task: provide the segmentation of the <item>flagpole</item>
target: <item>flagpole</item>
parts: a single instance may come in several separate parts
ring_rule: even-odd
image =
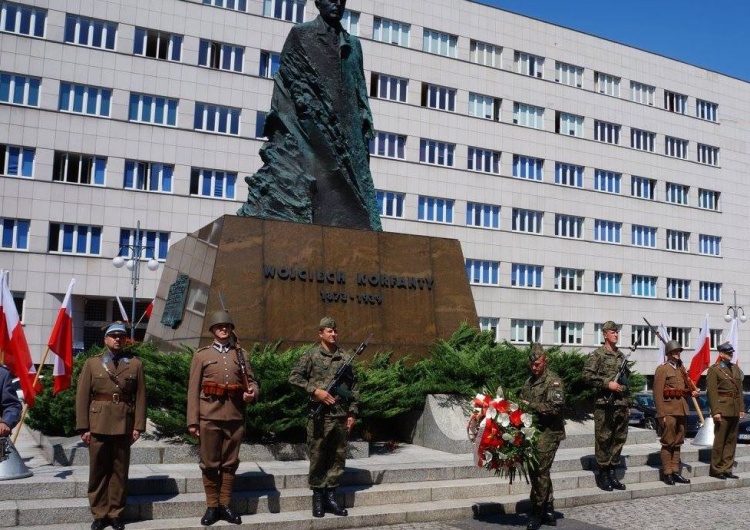
[[[24,402],[24,404],[20,420],[16,427],[12,442],[15,444],[17,438],[19,434],[21,429],[24,424],[28,409],[28,403]],[[32,388],[35,388],[39,381],[42,368],[50,351],[49,347],[47,346],[41,361],[39,365],[40,368],[36,372],[34,380],[32,384]]]

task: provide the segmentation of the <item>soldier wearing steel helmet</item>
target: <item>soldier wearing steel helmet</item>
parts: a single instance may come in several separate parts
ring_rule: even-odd
[[[191,362],[187,402],[187,423],[189,433],[198,438],[200,446],[200,464],[207,507],[200,524],[208,527],[220,519],[235,524],[241,524],[241,517],[229,507],[236,471],[239,465],[239,449],[244,436],[244,412],[247,404],[254,402],[258,399],[259,389],[246,352],[237,344],[232,317],[225,311],[216,311],[206,320],[213,339],[212,344],[196,351]],[[247,369],[247,382],[241,368],[240,355],[244,358]]]
[[[691,391],[691,386],[688,382],[686,373],[682,366],[680,355],[683,349],[680,343],[675,340],[670,340],[665,346],[666,362],[657,367],[654,376],[653,394],[656,410],[656,415],[661,431],[661,447],[662,479],[665,484],[672,485],[676,483],[687,484],[691,481],[681,475],[680,449],[684,442],[687,425],[687,415],[689,411],[685,397],[690,395],[697,396],[699,391]]]

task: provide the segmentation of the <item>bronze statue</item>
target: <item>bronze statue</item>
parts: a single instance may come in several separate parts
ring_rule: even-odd
[[[259,151],[264,164],[258,172],[245,178],[249,188],[247,201],[239,211],[238,215],[327,225],[379,230],[381,226],[369,164],[369,142],[373,135],[373,121],[368,102],[361,45],[357,38],[347,33],[340,24],[347,0],[315,0],[320,14],[315,20],[292,27],[282,50],[279,69],[274,79],[275,83],[270,112],[267,117],[264,132],[268,140]]]

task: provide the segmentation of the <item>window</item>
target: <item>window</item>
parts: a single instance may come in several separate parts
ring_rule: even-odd
[[[497,46],[483,42],[474,40],[470,40],[470,62],[492,67],[501,68],[500,60],[501,48]]]
[[[42,9],[4,1],[0,3],[0,31],[38,37],[44,37],[47,11]]]
[[[654,96],[656,87],[649,85],[632,81],[630,82],[631,89],[631,101],[647,105],[654,105],[655,98]]]
[[[719,166],[719,148],[703,144],[697,143],[697,161],[701,163],[715,166]]]
[[[4,72],[0,72],[0,102],[28,106],[39,107],[39,93],[41,80],[37,78],[22,76]]]
[[[244,47],[213,41],[201,39],[199,45],[199,52],[198,65],[210,68],[238,72],[243,72]]]
[[[535,320],[511,319],[511,333],[510,342],[515,343],[524,343],[539,342],[541,338],[542,321]]]
[[[636,344],[637,342],[640,346],[647,347],[657,347],[657,339],[656,335],[650,327],[645,325],[631,325],[631,344]]]
[[[304,21],[304,12],[306,0],[264,0],[263,9],[263,16],[284,20],[291,22],[300,23]],[[208,1],[219,2],[227,1],[228,2],[233,0],[204,0],[204,3]]]
[[[380,215],[384,217],[403,218],[404,214],[403,210],[404,206],[404,194],[402,193],[383,191],[376,191],[376,198]]]
[[[584,271],[579,269],[563,268],[555,268],[555,281],[554,290],[570,291],[582,291],[583,287],[583,277]]]
[[[686,300],[690,300],[690,280],[670,278],[667,278],[667,299]]]
[[[470,284],[476,285],[499,286],[499,263],[494,261],[487,261],[468,259],[466,261],[466,269]]]
[[[123,188],[145,191],[172,192],[172,185],[174,169],[173,165],[152,162],[132,160],[125,160]]]
[[[716,122],[718,121],[718,104],[698,99],[696,101],[696,116],[701,119]]]
[[[638,297],[643,297],[656,298],[657,277],[652,276],[636,275],[632,275],[631,288],[631,296]]]
[[[499,323],[499,319],[491,317],[479,317],[479,326],[481,331],[490,332],[495,340],[498,340],[498,335],[497,331]]]
[[[359,36],[359,25],[360,13],[348,10],[345,10],[342,17],[341,21],[341,25],[344,30],[350,34],[355,36]]]
[[[654,152],[655,138],[655,133],[639,129],[631,128],[631,148],[644,151]]]
[[[177,118],[178,100],[152,95],[131,93],[130,98],[128,119],[132,121],[155,124],[156,125],[177,126]]]
[[[190,195],[227,199],[234,199],[237,174],[232,172],[221,171],[197,168],[191,168]]]
[[[423,83],[422,86],[422,99],[421,106],[440,110],[455,111],[456,93],[456,89]]]
[[[544,161],[541,159],[520,155],[514,155],[513,160],[512,177],[538,181],[542,181],[543,177],[543,167]]]
[[[578,66],[556,61],[556,82],[567,85],[580,88],[582,87],[583,68]]]
[[[583,330],[583,323],[579,322],[565,322],[555,321],[554,325],[555,337],[555,343],[565,345],[577,345],[582,344]]]
[[[467,202],[466,223],[467,226],[497,229],[499,228],[500,214],[500,206],[496,205]]]
[[[104,21],[67,14],[65,24],[65,42],[91,47],[111,50],[115,50],[115,44],[117,25],[116,23]]]
[[[239,135],[239,131],[240,109],[205,103],[196,102],[195,106],[194,129],[199,130],[224,134]]]
[[[719,204],[720,192],[715,191],[706,189],[699,188],[698,195],[698,206],[703,209],[707,209],[717,211],[719,210]]]
[[[169,245],[170,233],[144,230],[140,230],[140,242],[135,241],[137,230],[122,228],[120,232],[120,244],[119,255],[128,259],[133,257],[133,249],[138,244],[144,249],[142,257],[149,259],[166,260]]]
[[[29,234],[30,220],[4,218],[0,218],[0,226],[2,229],[2,239],[0,242],[0,248],[14,250],[28,250],[28,238]]]
[[[136,55],[177,62],[181,61],[181,50],[184,36],[150,29],[136,27],[135,29],[133,53]]]
[[[409,47],[410,25],[400,22],[378,17],[374,17],[373,40],[405,47]]]
[[[263,111],[256,111],[256,117],[255,138],[266,138],[265,127],[266,122],[268,113]]]
[[[513,123],[524,126],[539,129],[544,129],[543,119],[544,110],[543,108],[521,103],[514,103]]]
[[[685,114],[687,107],[687,96],[673,92],[665,90],[664,93],[664,108],[669,111],[681,114]]]
[[[671,327],[667,327],[667,333],[670,338],[679,342],[686,349],[691,349],[691,342],[690,338],[691,334],[691,328]]]
[[[34,170],[35,148],[30,148],[10,145],[0,144],[0,175],[19,177],[32,178]]]
[[[688,159],[688,141],[686,140],[668,136],[665,136],[665,153],[667,156],[680,158],[684,159]]]
[[[579,137],[584,137],[584,118],[585,117],[556,111],[555,116],[556,117],[555,128],[555,133]]]
[[[377,98],[407,103],[408,85],[408,79],[385,75],[383,74],[373,73],[371,80],[371,96]],[[455,98],[455,90],[454,95]]]
[[[722,299],[721,295],[722,293],[722,284],[715,282],[699,281],[699,300],[705,302],[714,302],[721,303]]]
[[[268,51],[260,51],[259,76],[272,79],[278,70],[280,63],[280,54]]]
[[[714,236],[710,235],[700,234],[699,237],[699,253],[704,255],[715,256],[721,256],[721,242],[722,238],[719,236]]]
[[[440,223],[453,224],[453,219],[454,201],[449,199],[434,198],[434,197],[419,196],[418,201],[418,219],[422,221],[427,221]]]
[[[687,205],[688,201],[689,187],[687,186],[674,183],[666,182],[666,201],[672,203],[676,204]]]
[[[555,216],[555,236],[560,237],[578,239],[583,239],[583,229],[584,219],[585,218],[571,215],[557,214]]]
[[[621,241],[621,228],[622,224],[618,222],[597,219],[595,220],[594,233],[594,240],[597,241],[619,244]]]
[[[379,156],[403,160],[405,157],[405,147],[406,137],[395,133],[376,131],[370,142],[370,154],[374,156]]]
[[[60,82],[59,107],[60,111],[77,113],[103,117],[109,117],[110,113],[110,105],[112,94],[111,90],[102,88],[71,84],[72,83]]]
[[[80,154],[56,151],[54,155],[53,168],[53,173],[52,177],[53,181],[91,185],[104,186],[107,161],[105,157],[98,157],[91,155]]]
[[[454,162],[455,144],[425,139],[420,139],[420,162],[424,163],[450,167],[454,167]]]
[[[717,349],[718,346],[723,343],[723,330],[719,329],[709,329],[710,345],[710,349]]]
[[[584,167],[560,162],[556,162],[555,169],[555,184],[581,188],[583,187],[583,181]]]
[[[620,134],[621,126],[617,124],[606,122],[599,120],[595,120],[595,131],[594,139],[601,142],[618,145],[620,144]]]
[[[655,200],[656,180],[633,175],[631,178],[631,196],[644,199],[651,200]]]
[[[621,293],[621,274],[619,273],[595,271],[595,285],[594,287],[595,293],[601,294],[620,295]]]
[[[494,174],[500,174],[500,162],[501,152],[468,146],[467,170]]]
[[[666,249],[683,252],[689,252],[689,232],[667,229],[666,238]]]
[[[424,28],[423,33],[423,44],[422,51],[453,58],[457,58],[457,36]]]
[[[620,96],[620,79],[621,78],[599,72],[595,72],[595,80],[596,90],[600,93],[611,96],[618,97]]]
[[[648,226],[638,225],[632,225],[631,240],[631,244],[635,246],[652,248],[656,248],[656,244],[657,228]]]
[[[543,266],[538,265],[520,264],[512,263],[511,278],[511,286],[516,287],[531,288],[542,289],[542,280]]]
[[[101,243],[101,227],[95,226],[55,223],[50,223],[49,228],[48,251],[76,254],[93,255],[100,255]]]
[[[542,234],[542,230],[543,212],[517,208],[513,208],[512,213],[512,230],[518,232],[522,232],[538,234]]]
[[[622,174],[613,172],[597,169],[596,168],[594,176],[594,189],[600,191],[617,194],[621,194],[621,180]]]
[[[203,4],[205,4],[237,11],[246,12],[247,10],[247,0],[203,0]],[[273,0],[266,0],[266,3],[268,3]]]
[[[469,92],[469,100],[468,115],[496,121],[500,120],[501,99],[489,96]]]
[[[515,60],[517,67],[517,71],[522,74],[543,79],[543,74],[544,58],[526,53],[522,52],[515,52]]]

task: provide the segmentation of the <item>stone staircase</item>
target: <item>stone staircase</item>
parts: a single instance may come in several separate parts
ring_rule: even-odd
[[[402,445],[391,452],[375,446],[369,457],[349,459],[340,493],[351,514],[346,518],[331,516],[316,520],[311,516],[306,461],[244,461],[240,468],[232,505],[243,517],[243,525],[236,526],[221,522],[214,526],[265,530],[330,529],[458,519],[494,513],[522,513],[528,509],[528,486],[522,478],[511,484],[473,466],[470,455],[448,453],[413,445]],[[668,486],[659,481],[659,444],[653,431],[632,429],[622,457],[627,470],[619,478],[628,486],[626,491],[603,492],[595,485],[592,434],[571,435],[558,452],[553,469],[556,508],[561,508],[630,499],[745,486],[750,486],[750,446],[738,446],[736,473],[741,479],[724,481],[708,477],[710,448],[699,448],[686,443],[683,449],[684,475],[693,479],[690,485]],[[199,469],[195,460],[189,461],[169,454],[169,448],[155,448],[160,454],[148,456],[148,447],[141,447],[138,459],[131,467],[128,506],[125,516],[128,530],[150,529],[203,530],[199,522],[205,508]],[[0,527],[14,527],[18,530],[88,530],[91,520],[86,495],[88,469],[85,465],[57,466],[35,467],[33,477],[0,482]],[[183,462],[154,463],[175,460]]]

